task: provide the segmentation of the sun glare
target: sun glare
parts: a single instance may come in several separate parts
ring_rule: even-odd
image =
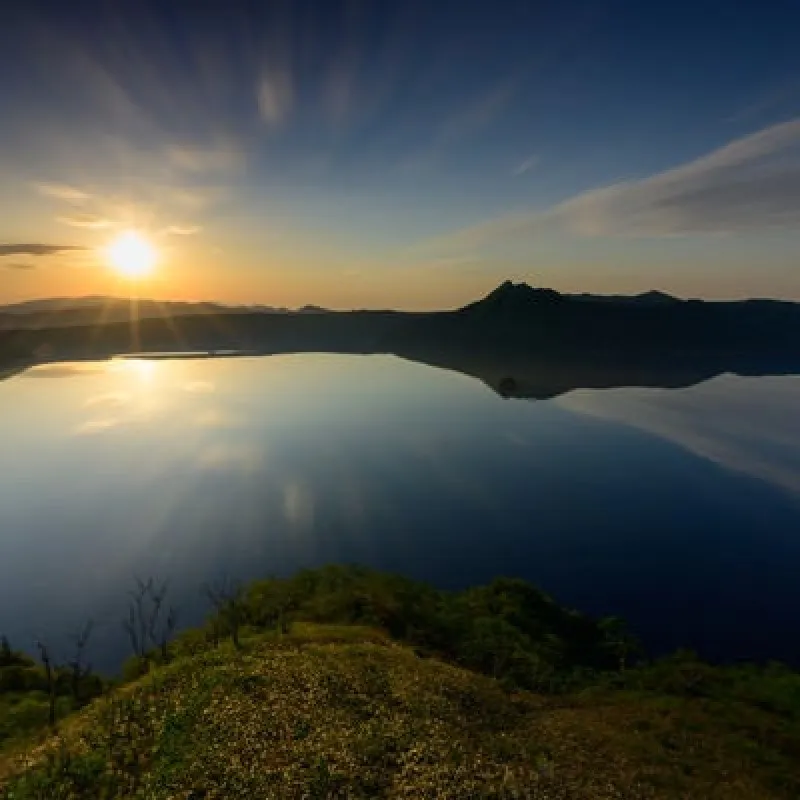
[[[135,231],[126,231],[118,236],[108,247],[107,254],[111,267],[119,274],[130,279],[136,279],[144,277],[152,272],[157,259],[155,248],[142,235]]]

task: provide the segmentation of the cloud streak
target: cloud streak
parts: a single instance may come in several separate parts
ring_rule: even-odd
[[[114,225],[114,221],[92,214],[77,214],[66,216],[61,216],[57,218],[59,222],[75,227],[79,227],[91,229],[104,229]]]
[[[21,262],[9,262],[11,263],[0,262],[0,268],[13,271],[28,271],[35,270],[36,266],[33,264]]]
[[[163,232],[168,235],[187,236],[195,235],[201,232],[202,228],[196,225],[169,225]]]
[[[56,254],[61,252],[78,251],[86,250],[86,247],[67,245],[56,245],[29,243],[22,244],[0,244],[0,256],[18,255],[39,256],[44,256]]]
[[[584,192],[548,209],[511,214],[438,238],[436,244],[479,247],[514,237],[527,237],[553,231],[586,237],[658,237],[725,234],[793,229],[800,225],[800,121],[799,117],[743,137],[688,163],[640,180],[623,182]]]
[[[200,211],[216,204],[223,200],[227,195],[227,191],[224,187],[214,186],[179,188],[166,189],[165,193],[170,201],[181,208],[196,211]]]
[[[268,127],[276,128],[283,124],[291,113],[294,97],[291,75],[285,71],[273,71],[263,75],[260,82],[257,93],[257,102],[261,117]]]
[[[477,133],[496,121],[501,114],[505,111],[513,97],[516,87],[510,82],[506,82],[485,95],[477,98],[470,104],[448,118],[441,127],[436,138],[435,145],[440,146],[448,145]]]
[[[512,171],[515,176],[520,176],[530,171],[538,165],[539,157],[534,155],[527,158],[523,161]]]
[[[190,173],[224,173],[235,172],[243,166],[245,160],[243,152],[232,147],[209,147],[173,146],[168,149],[168,158],[172,165],[180,170]]]
[[[64,184],[52,183],[38,183],[34,186],[40,193],[46,196],[72,203],[79,204],[91,199],[89,194],[75,187]]]
[[[238,170],[244,164],[244,152],[234,147],[221,146],[215,147],[172,145],[163,150],[162,168],[173,171],[178,176],[166,184],[155,183],[136,188],[131,194],[90,194],[72,186],[58,183],[35,183],[32,187],[41,194],[62,205],[54,219],[61,224],[89,231],[98,231],[144,224],[154,229],[162,216],[160,234],[168,236],[190,236],[201,232],[202,227],[196,223],[183,222],[170,224],[170,218],[185,219],[188,214],[195,214],[227,197],[228,189],[220,185],[210,186],[183,185],[184,179],[190,182],[207,177],[217,182]]]

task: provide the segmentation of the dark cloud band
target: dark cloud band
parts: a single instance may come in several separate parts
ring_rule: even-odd
[[[31,243],[25,243],[21,244],[0,244],[0,256],[16,255],[43,256],[55,254],[60,252],[85,250],[86,247],[65,245],[55,245]]]

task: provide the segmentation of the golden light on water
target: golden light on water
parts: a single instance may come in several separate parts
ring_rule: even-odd
[[[129,279],[138,279],[148,276],[153,270],[157,261],[157,252],[151,243],[137,231],[130,230],[122,233],[109,244],[106,253],[110,266],[118,274]]]
[[[127,371],[130,375],[136,378],[140,384],[152,384],[157,370],[157,365],[156,361],[134,358],[123,360]]]

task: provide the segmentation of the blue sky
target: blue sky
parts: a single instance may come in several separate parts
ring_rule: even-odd
[[[591,2],[326,0],[290,2],[31,1],[9,11],[0,32],[0,169],[0,302],[42,295],[114,292],[121,287],[103,257],[103,246],[131,227],[151,240],[160,253],[159,269],[137,290],[155,296],[293,305],[447,307],[467,301],[507,277],[568,291],[634,292],[656,287],[682,295],[707,297],[776,296],[800,299],[797,254],[800,250],[800,6],[795,2]]]

